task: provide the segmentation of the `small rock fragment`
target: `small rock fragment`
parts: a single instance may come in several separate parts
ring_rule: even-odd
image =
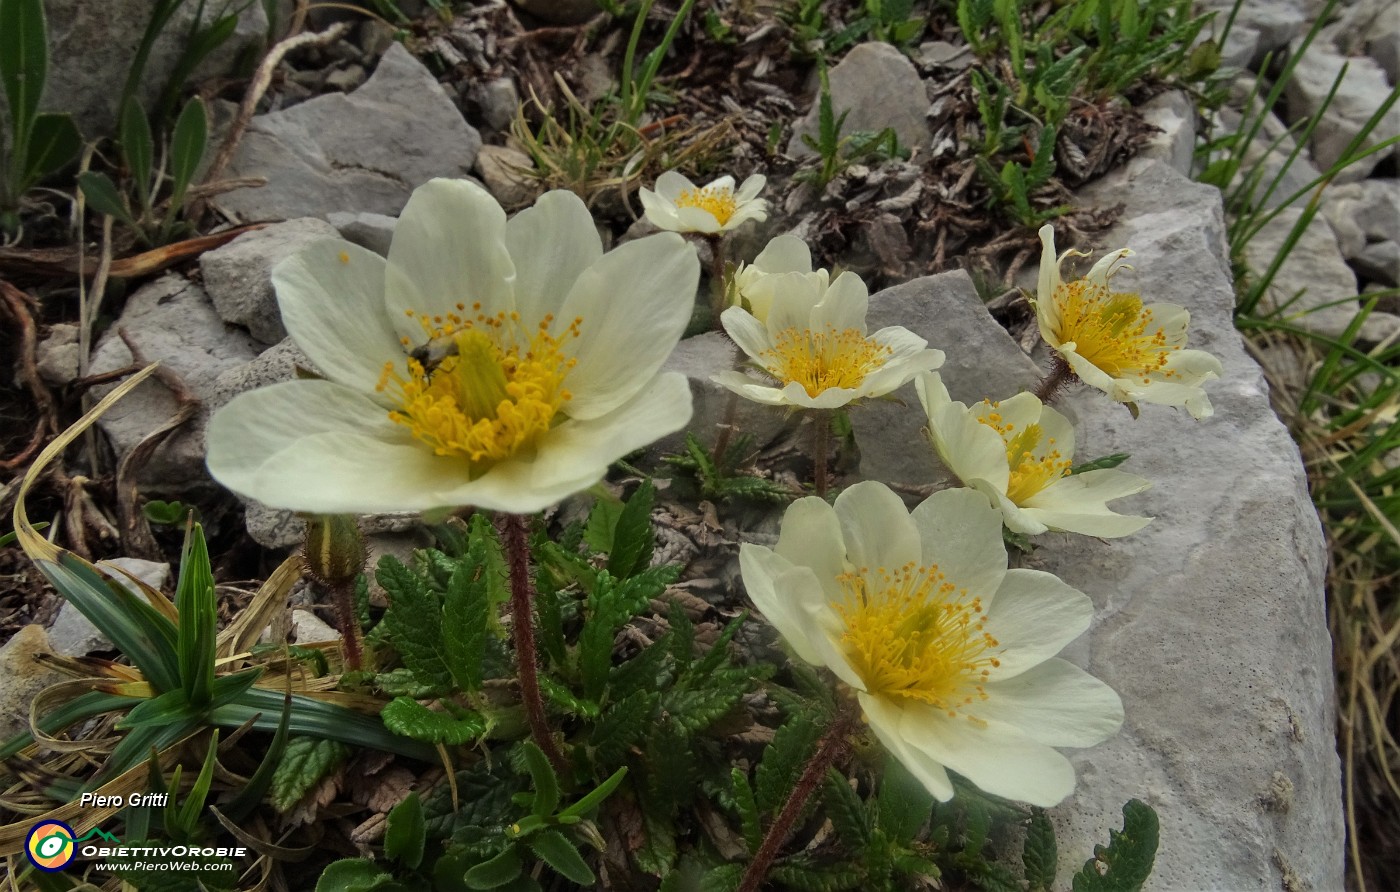
[[[274,344],[286,337],[271,277],[273,267],[306,246],[339,235],[335,227],[321,219],[308,217],[288,221],[245,233],[226,244],[201,256],[200,265],[205,288],[221,318],[228,323],[245,327],[255,339],[264,344]]]

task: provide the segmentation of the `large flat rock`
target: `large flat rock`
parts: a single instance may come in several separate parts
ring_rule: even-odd
[[[351,94],[325,94],[287,109],[258,116],[252,120],[227,171],[228,177],[266,177],[267,186],[235,190],[214,199],[222,210],[243,220],[287,219],[340,212],[398,215],[415,188],[435,177],[462,177],[472,169],[481,140],[431,73],[401,45],[393,44],[384,55],[370,80]]]
[[[1128,717],[1119,736],[1075,757],[1081,781],[1075,796],[1056,811],[1063,863],[1080,863],[1120,820],[1123,801],[1136,796],[1153,805],[1161,819],[1161,843],[1151,888],[1165,890],[1343,889],[1343,828],[1331,655],[1323,598],[1326,549],[1295,444],[1270,407],[1264,377],[1231,324],[1233,297],[1226,259],[1219,193],[1152,161],[1107,176],[1086,194],[1082,204],[1125,203],[1126,213],[1100,247],[1131,246],[1138,254],[1118,285],[1192,310],[1191,346],[1209,350],[1224,362],[1225,378],[1206,385],[1216,413],[1202,423],[1169,408],[1145,405],[1135,422],[1123,408],[1082,387],[1065,400],[1078,416],[1079,454],[1090,457],[1121,451],[1133,456],[1125,468],[1153,479],[1153,489],[1119,504],[1157,519],[1140,533],[1110,543],[1060,534],[1047,537],[1033,560],[1094,597],[1098,612],[1093,630],[1070,651],[1122,695]]]

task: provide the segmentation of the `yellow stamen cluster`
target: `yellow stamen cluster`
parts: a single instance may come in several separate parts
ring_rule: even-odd
[[[1001,663],[992,652],[1000,643],[984,630],[985,614],[980,600],[949,582],[936,565],[919,566],[912,562],[896,570],[862,568],[836,577],[846,593],[846,601],[833,605],[845,624],[840,645],[871,695],[909,699],[945,711],[951,718],[964,708],[987,698],[984,687],[991,671]]]
[[[1106,285],[1080,280],[1060,285],[1053,297],[1060,314],[1060,329],[1054,333],[1062,343],[1073,342],[1076,353],[1114,378],[1135,377],[1149,384],[1152,374],[1171,379],[1176,372],[1165,368],[1172,353],[1182,347],[1178,344],[1168,344],[1165,332],[1153,324],[1153,312],[1144,308],[1139,295],[1128,293],[1111,293]]]
[[[708,187],[683,190],[675,200],[675,207],[695,207],[710,213],[722,227],[733,217],[738,206],[732,187]]]
[[[798,382],[812,398],[831,388],[856,389],[866,377],[884,365],[892,353],[891,349],[869,339],[857,329],[815,331],[791,328],[779,333],[773,348],[762,355],[762,361],[767,370],[785,384]]]
[[[985,409],[975,415],[978,421],[999,433],[1005,445],[1010,475],[1006,496],[1013,502],[1020,505],[1055,481],[1068,474],[1072,461],[1055,448],[1056,438],[1045,438],[1043,428],[1037,423],[1033,423],[1018,431],[1012,422],[1005,421],[997,411],[999,402],[984,403]]]
[[[477,303],[473,320],[454,313],[430,317],[410,311],[406,314],[418,320],[427,338],[426,345],[412,352],[407,362],[407,379],[400,375],[392,363],[387,363],[376,390],[389,393],[402,408],[388,414],[393,421],[409,428],[415,438],[431,447],[437,455],[464,457],[473,464],[494,463],[527,448],[554,424],[562,405],[572,397],[563,382],[577,360],[564,356],[563,343],[577,336],[581,319],[575,319],[561,335],[550,334],[553,316],[545,316],[534,333],[524,333],[517,313],[483,316]],[[412,342],[402,339],[406,350]]]

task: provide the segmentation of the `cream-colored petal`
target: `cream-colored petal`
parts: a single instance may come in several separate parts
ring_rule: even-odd
[[[694,183],[686,177],[673,170],[668,170],[660,175],[656,182],[656,193],[673,205],[683,192],[693,191],[697,188]]]
[[[1109,394],[1111,398],[1119,399],[1122,390],[1116,379],[1093,364],[1075,351],[1073,342],[1067,342],[1058,351],[1068,364],[1072,372],[1086,384]]]
[[[740,547],[740,567],[745,589],[751,601],[780,634],[801,660],[816,666],[825,665],[815,646],[812,621],[801,607],[793,603],[790,593],[803,590],[805,584],[818,585],[810,570],[796,568],[784,558],[761,546],[745,543]]]
[[[1037,293],[1037,300],[1051,302],[1054,294],[1060,285],[1059,266],[1056,250],[1053,225],[1046,223],[1039,229],[1038,233],[1042,246],[1041,260],[1038,274]]]
[[[423,330],[406,313],[447,316],[452,313],[474,317],[473,306],[479,302],[482,314],[489,317],[513,311],[515,268],[505,244],[506,214],[486,190],[467,180],[434,179],[413,192],[398,221],[390,248],[386,273],[386,302],[390,317],[400,332],[418,344],[424,342]]]
[[[914,348],[911,344],[898,351],[884,362],[882,366],[865,377],[859,389],[860,397],[876,397],[891,393],[923,373],[941,368],[946,358],[942,351],[932,348]]]
[[[834,279],[825,293],[810,312],[810,328],[815,331],[823,331],[829,328],[838,332],[853,329],[865,333],[869,298],[867,285],[855,273],[843,272]]]
[[[722,227],[718,220],[712,213],[699,207],[691,206],[680,206],[675,210],[680,226],[680,231],[713,234],[719,232]]]
[[[639,197],[643,206],[646,219],[658,228],[669,231],[677,231],[681,228],[675,204],[645,188],[640,188]]]
[[[974,478],[967,482],[968,486],[986,495],[991,503],[1000,512],[1004,525],[1013,532],[1023,535],[1037,535],[1045,533],[1049,527],[1039,519],[1039,512],[1025,510],[1009,499],[1003,490],[997,488],[990,482],[982,479]]]
[[[1049,406],[1043,406],[1040,413],[1039,422],[1043,433],[1042,446],[1044,450],[1041,455],[1051,450],[1058,450],[1064,459],[1072,459],[1075,451],[1076,441],[1073,425],[1066,416]]]
[[[766,185],[766,176],[759,174],[753,174],[746,178],[735,193],[735,198],[737,203],[749,202],[756,198]],[[732,186],[733,180],[732,176],[727,178]]]
[[[782,388],[784,401],[792,405],[808,409],[834,409],[847,405],[862,395],[860,391],[844,388],[827,388],[815,396],[809,395],[803,386],[797,383],[789,383]]]
[[[994,411],[1001,416],[1003,423],[1013,424],[1012,433],[1024,430],[1028,426],[1039,422],[1042,414],[1043,404],[1034,394],[1027,392],[1020,392],[1011,397],[999,401]]]
[[[973,490],[959,488],[936,492],[915,508],[911,516],[920,539],[921,563],[927,565],[936,564],[949,582],[966,591],[969,597],[980,597],[984,605],[991,604],[1006,573],[1007,555],[1001,536],[1002,518],[1000,512],[991,506],[984,495]]]
[[[798,500],[788,507],[782,518],[780,534],[775,551],[795,564],[811,568],[817,578],[828,601],[835,602],[844,594],[836,578],[846,571],[845,550],[839,519],[834,509],[823,498],[807,497]]]
[[[1108,253],[1097,261],[1085,277],[1089,281],[1107,286],[1109,281],[1118,271],[1132,268],[1122,262],[1134,255],[1133,250],[1122,248]]]
[[[516,269],[515,304],[523,323],[528,327],[542,320],[546,314],[557,314],[577,279],[602,256],[602,245],[591,214],[580,198],[571,191],[557,190],[543,194],[533,206],[520,212],[506,224],[506,244]]]
[[[753,266],[766,273],[780,273],[789,272],[812,273],[812,262],[810,249],[804,240],[790,234],[785,234],[772,239],[754,260]]]
[[[770,337],[775,340],[780,333],[790,330],[800,332],[811,329],[813,309],[821,297],[817,284],[810,276],[798,273],[774,275],[771,280],[772,298],[765,323]]]
[[[1093,615],[1093,606],[1088,596],[1068,585],[1050,573],[1024,569],[1013,569],[1006,572],[987,612],[985,630],[999,641],[996,655],[1002,664],[993,671],[992,680],[1001,680],[1013,677],[1043,662],[1056,654],[1088,628]]]
[[[972,708],[978,718],[1013,725],[1037,743],[1058,747],[1086,747],[1095,745],[1115,735],[1121,727],[1124,715],[1121,699],[1108,685],[1067,661],[1055,657],[1009,680],[989,683],[983,686],[988,698]]]
[[[922,750],[909,744],[904,738],[900,730],[903,718],[902,711],[878,697],[862,693],[856,696],[870,727],[886,750],[906,768],[937,800],[945,802],[953,798],[954,790],[945,768]]]
[[[724,231],[732,230],[751,220],[761,222],[766,220],[768,216],[768,205],[766,201],[759,199],[740,205],[722,227]]]
[[[952,401],[939,375],[934,371],[915,378],[915,386],[929,422],[929,430],[936,451],[945,468],[965,484],[974,479],[983,479],[1004,492],[1009,484],[1009,469],[1003,443],[995,431],[978,421],[962,403]]]
[[[1075,780],[1074,771],[1068,760],[1052,748],[1038,743],[1012,726],[996,722],[983,725],[964,718],[950,718],[941,712],[926,707],[905,709],[900,731],[905,740],[934,760],[961,775],[988,793],[1043,807],[1055,806],[1073,791]]]
[[[920,563],[920,545],[919,532],[899,496],[883,484],[875,481],[862,481],[844,490],[836,499],[834,506],[841,525],[847,560],[856,568],[896,570],[911,562]]]
[[[296,380],[243,393],[213,415],[209,423],[207,463],[212,476],[233,491],[273,507],[316,513],[379,513],[420,510],[435,504],[425,497],[453,479],[466,477],[463,464],[434,455],[389,419],[386,411],[363,395],[329,380]]]
[[[711,380],[737,394],[754,402],[772,406],[786,406],[791,404],[782,390],[758,382],[739,371],[731,370],[712,376]]]
[[[751,360],[760,361],[765,353],[773,348],[773,343],[764,324],[742,308],[732,307],[725,310],[721,315],[721,323],[726,332],[735,343]]]
[[[580,336],[567,347],[578,360],[565,382],[574,396],[567,410],[571,418],[587,419],[599,417],[630,399],[655,375],[677,344],[692,313],[699,274],[699,264],[693,248],[675,233],[662,233],[624,244],[601,258],[579,276],[559,313],[559,324],[566,325],[580,317]]]
[[[371,396],[387,361],[402,375],[406,373],[405,352],[384,305],[385,260],[375,253],[343,240],[325,240],[308,246],[277,265],[271,273],[283,322],[294,341],[325,377]]]

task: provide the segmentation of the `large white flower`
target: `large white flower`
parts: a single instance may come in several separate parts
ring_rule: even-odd
[[[720,320],[733,341],[777,384],[765,384],[736,369],[714,376],[714,381],[746,398],[761,403],[813,409],[834,409],[856,400],[889,394],[922,372],[941,367],[946,354],[927,346],[927,341],[904,328],[895,325],[867,335],[868,290],[864,282],[852,272],[842,273],[827,285],[824,278],[795,272],[771,276],[772,299],[764,322],[737,306],[724,311]]]
[[[830,280],[829,272],[825,269],[813,270],[810,249],[803,239],[788,234],[773,238],[752,263],[739,265],[734,274],[732,285],[732,303],[746,310],[761,322],[766,320],[778,282],[782,276],[794,274],[810,278],[815,286],[824,292],[829,286]]]
[[[1132,252],[1124,247],[1100,259],[1084,279],[1066,283],[1060,277],[1060,264],[1071,252],[1056,258],[1053,228],[1048,223],[1039,232],[1043,247],[1035,305],[1040,334],[1081,380],[1123,403],[1143,402],[1185,407],[1195,419],[1207,417],[1214,412],[1201,384],[1224,374],[1220,360],[1205,351],[1185,349],[1190,312],[1180,306],[1162,302],[1145,305],[1138,294],[1111,291],[1111,279]]]
[[[1126,536],[1144,527],[1152,518],[1117,514],[1107,508],[1107,501],[1144,491],[1152,485],[1149,480],[1114,469],[1097,469],[1070,475],[1075,444],[1074,428],[1064,416],[1028,392],[997,402],[984,400],[970,407],[952,400],[938,373],[928,373],[916,379],[915,385],[928,418],[932,442],[943,464],[966,485],[983,492],[1001,512],[1007,528],[1027,536],[1057,530],[1108,538]]]
[[[212,475],[230,489],[272,506],[316,513],[375,513],[466,505],[519,513],[536,511],[598,481],[612,461],[684,426],[691,416],[690,392],[683,375],[659,372],[686,326],[700,271],[694,249],[672,232],[640,239],[606,254],[584,203],[570,192],[551,192],[510,220],[490,194],[468,181],[438,179],[417,189],[401,215],[387,259],[349,243],[333,239],[309,246],[275,267],[273,275],[285,328],[326,379],[286,382],[238,396],[214,416],[208,430],[208,464]]]
[[[909,514],[896,494],[878,482],[861,482],[842,492],[833,507],[818,497],[799,499],[786,513],[775,550],[746,543],[740,553],[742,576],[750,597],[803,661],[829,668],[855,691],[866,721],[882,743],[940,800],[949,800],[954,792],[945,768],[953,770],[990,793],[1042,806],[1054,806],[1072,791],[1076,777],[1069,761],[1052,747],[1091,747],[1117,732],[1124,716],[1120,699],[1108,686],[1055,654],[1089,627],[1092,611],[1091,599],[1046,572],[1008,568],[999,515],[980,494],[966,489],[938,491]]]
[[[655,192],[642,187],[639,192],[646,218],[660,229],[678,232],[695,232],[711,235],[731,230],[749,220],[763,221],[767,219],[768,206],[766,201],[757,197],[767,181],[764,176],[755,174],[746,179],[736,193],[734,177],[725,175],[700,188],[676,171],[667,171],[657,179]]]

